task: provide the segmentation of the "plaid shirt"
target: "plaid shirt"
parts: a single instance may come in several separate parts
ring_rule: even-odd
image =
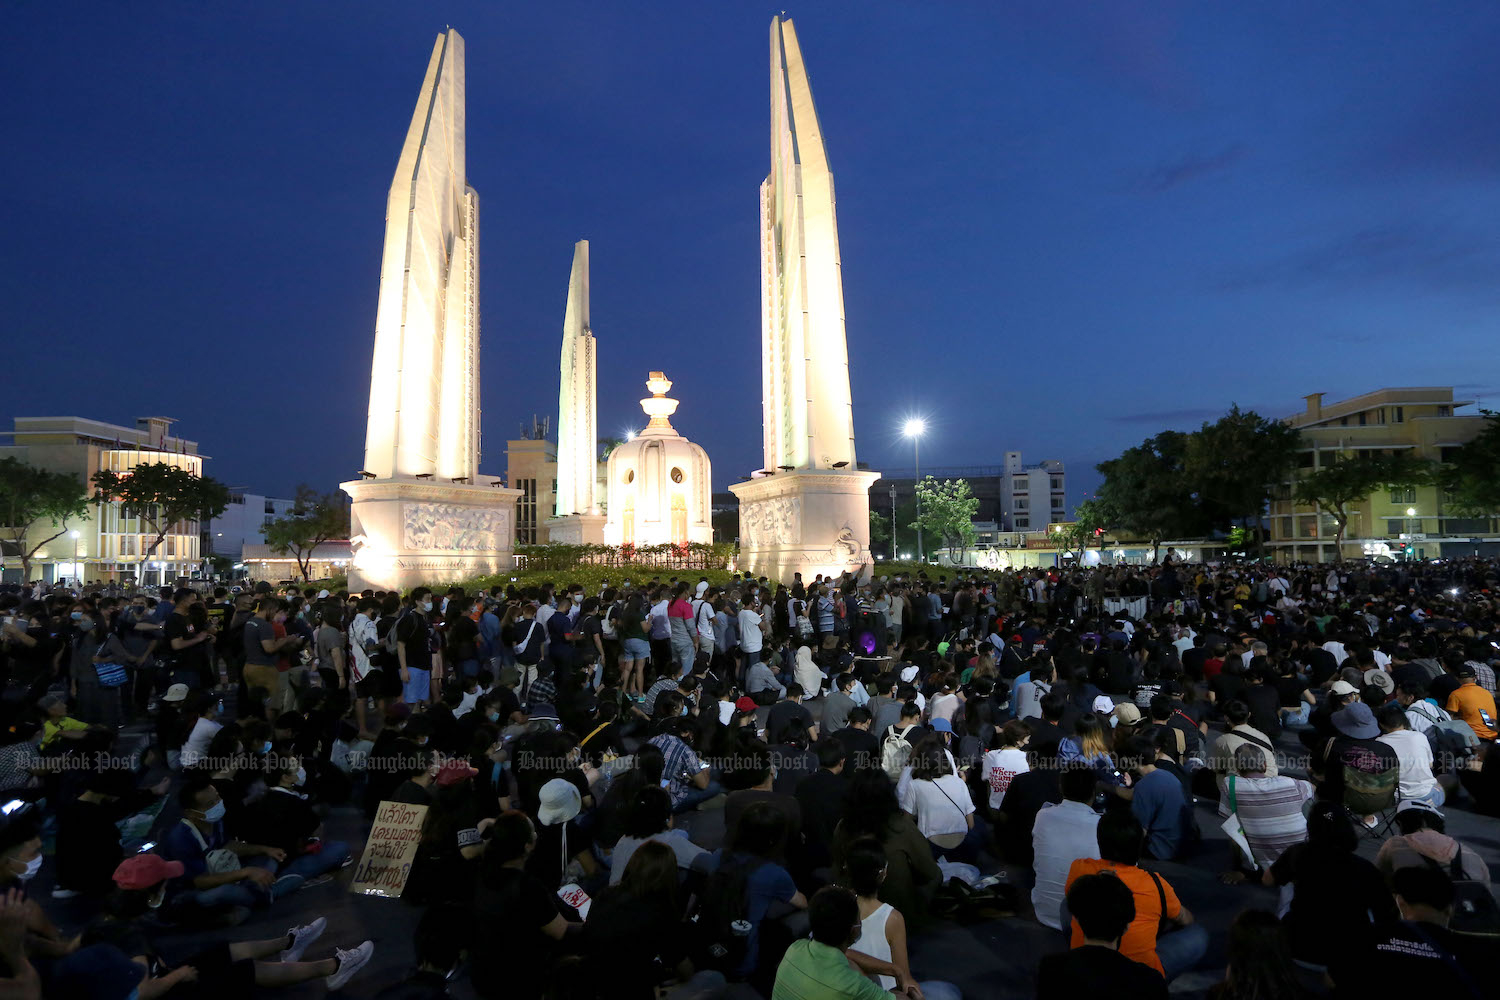
[[[659,734],[648,741],[662,750],[664,758],[662,776],[670,782],[668,790],[674,806],[684,800],[692,789],[691,780],[700,770],[701,762],[697,754],[680,739],[669,734]]]
[[[537,677],[526,691],[526,702],[529,711],[533,706],[541,705],[555,706],[556,692],[555,682],[551,675]]]
[[[676,688],[678,682],[675,676],[663,676],[653,683],[644,694],[643,708],[649,714],[654,713],[655,705],[658,697],[663,693]]]
[[[1496,691],[1496,676],[1492,667],[1485,663],[1475,660],[1469,660],[1466,664],[1474,670],[1476,683],[1493,695]]]

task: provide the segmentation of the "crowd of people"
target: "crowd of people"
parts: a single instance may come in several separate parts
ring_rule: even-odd
[[[1,594],[0,978],[16,996],[174,997],[282,986],[318,979],[339,989],[372,960],[371,940],[309,960],[327,924],[321,916],[274,938],[183,951],[173,936],[233,926],[351,865],[358,851],[322,832],[329,810],[397,802],[427,809],[402,899],[421,911],[410,953],[411,975],[382,996],[440,997],[457,969],[481,997],[712,997],[750,989],[775,1000],[840,997],[957,998],[952,982],[917,977],[924,935],[938,925],[1012,915],[1051,929],[1059,950],[1037,964],[1036,995],[1070,998],[1107,988],[1154,996],[1205,960],[1213,934],[1227,943],[1221,998],[1367,994],[1383,984],[1423,984],[1458,998],[1494,995],[1481,946],[1500,930],[1486,862],[1447,832],[1445,809],[1500,817],[1494,669],[1500,661],[1500,566],[1474,559],[1405,564],[1163,566],[987,571],[932,567],[925,575],[776,581],[739,573],[724,587],[684,577],[507,589],[353,593],[255,583],[209,590],[13,587]],[[1214,927],[1195,917],[1159,864],[1197,858],[1216,865],[1226,895],[1249,883],[1276,888],[1280,901]],[[45,867],[49,844],[52,897],[87,915],[71,937],[25,885]],[[1383,841],[1373,862],[1356,852],[1361,838]]]

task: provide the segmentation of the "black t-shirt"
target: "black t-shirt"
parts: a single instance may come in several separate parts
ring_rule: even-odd
[[[113,872],[124,858],[118,828],[108,806],[79,799],[64,806],[58,812],[56,847],[57,881],[62,888],[94,895],[104,895],[114,888]]]
[[[1208,686],[1215,696],[1215,705],[1222,711],[1224,705],[1233,700],[1243,700],[1248,685],[1242,676],[1221,672],[1210,679]]]
[[[845,767],[843,775],[846,779],[851,777],[858,768],[876,768],[881,764],[879,742],[874,733],[852,727],[848,727],[833,734],[844,747],[846,755]]]
[[[813,725],[812,717],[808,709],[801,704],[787,700],[778,702],[772,705],[767,717],[766,734],[770,742],[778,742],[789,728],[794,726],[794,732],[805,733],[807,729]]]
[[[1277,689],[1266,684],[1252,684],[1247,686],[1241,697],[1251,710],[1250,721],[1251,726],[1265,733],[1274,740],[1281,730],[1280,715],[1280,698]]]
[[[1017,775],[1012,781],[1006,792],[999,811],[1004,821],[998,825],[997,835],[1004,856],[1011,864],[1030,866],[1034,860],[1032,833],[1035,818],[1044,804],[1062,802],[1059,771],[1050,761],[1043,766]]]
[[[554,891],[527,871],[491,865],[483,874],[475,892],[474,908],[476,940],[485,944],[471,952],[470,981],[480,996],[535,1000],[541,996],[550,980],[551,964],[557,944],[541,931],[560,913]]]
[[[425,617],[420,612],[414,611],[397,621],[397,638],[406,651],[406,668],[430,670],[432,664],[431,639],[431,629]]]
[[[834,831],[841,819],[848,783],[843,777],[821,768],[798,784],[794,795],[801,810],[808,862],[814,866],[830,865]]]
[[[1074,1000],[1094,996],[1118,996],[1151,1000],[1166,1000],[1167,991],[1165,979],[1150,966],[1125,957],[1115,950],[1099,946],[1082,946],[1065,952],[1043,956],[1038,969],[1036,1000]]]
[[[536,845],[526,863],[526,872],[545,886],[554,890],[562,886],[562,875],[567,862],[592,846],[592,838],[575,818],[565,824],[536,825]],[[564,832],[566,828],[566,857],[564,853]]]
[[[173,612],[166,620],[164,627],[164,643],[170,656],[178,669],[203,670],[207,667],[207,652],[210,647],[208,643],[200,643],[178,650],[171,650],[173,639],[194,640],[200,633],[189,621],[185,615]]]
[[[1308,690],[1308,684],[1295,676],[1277,678],[1275,685],[1280,706],[1294,708],[1304,703],[1302,696],[1304,692]]]
[[[1445,672],[1428,683],[1428,694],[1437,701],[1438,705],[1446,705],[1450,696],[1460,687],[1461,683],[1457,677]]]
[[[277,847],[287,851],[288,861],[303,853],[308,841],[321,823],[310,804],[298,795],[273,789],[268,791],[255,803],[244,808],[244,836],[248,842]]]
[[[599,962],[596,968],[607,971],[608,995],[626,1000],[654,1000],[656,985],[666,971],[674,968],[685,955],[688,937],[682,933],[678,915],[663,900],[638,898],[617,887],[612,887],[595,899],[579,941],[585,957]]]
[[[1319,849],[1305,842],[1288,848],[1272,866],[1272,875],[1276,885],[1295,884],[1294,897],[1284,921],[1294,957],[1315,964],[1326,964],[1331,956],[1352,954],[1367,947],[1371,928],[1370,913],[1379,921],[1397,921],[1397,907],[1376,866],[1358,855]]]
[[[1367,945],[1355,952],[1329,953],[1329,973],[1340,996],[1371,998],[1377,996],[1429,996],[1450,1000],[1477,1000],[1493,993],[1494,974],[1483,954],[1467,939],[1435,924],[1402,921],[1377,925],[1371,934]]]
[[[394,791],[390,797],[391,801],[414,805],[430,805],[433,799],[429,790],[412,779],[405,779]]]

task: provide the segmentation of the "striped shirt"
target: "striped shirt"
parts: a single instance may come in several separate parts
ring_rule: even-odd
[[[1307,839],[1307,827],[1301,806],[1314,795],[1313,785],[1306,781],[1285,776],[1269,777],[1232,776],[1236,810],[1255,860],[1264,866],[1274,863],[1286,849]],[[1220,781],[1221,791],[1219,815],[1226,818],[1230,815],[1228,783],[1230,779]]]

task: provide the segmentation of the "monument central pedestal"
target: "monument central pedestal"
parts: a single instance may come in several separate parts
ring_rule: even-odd
[[[340,486],[351,498],[351,545],[353,556],[348,580],[351,594],[367,589],[406,591],[419,584],[435,585],[506,572],[514,567],[515,509],[521,491],[492,485],[500,480],[485,476],[479,484],[438,482],[408,477],[347,481]]]
[[[876,472],[845,470],[796,470],[758,478],[729,486],[740,502],[740,568],[790,584],[796,571],[809,583],[817,573],[828,577],[858,570],[861,565],[870,563],[868,490],[881,477]]]
[[[604,544],[606,515],[570,514],[547,519],[545,523],[547,529],[549,542],[563,544]]]

